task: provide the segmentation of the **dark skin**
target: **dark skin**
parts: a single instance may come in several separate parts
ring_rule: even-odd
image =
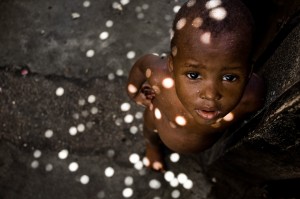
[[[168,57],[163,59],[154,55],[146,55],[140,58],[133,66],[130,73],[127,87],[128,95],[139,104],[146,107],[144,114],[144,136],[146,140],[146,156],[149,161],[149,167],[155,170],[161,171],[165,170],[165,165],[161,151],[162,143],[172,150],[181,153],[198,153],[212,146],[228,126],[260,108],[263,103],[263,82],[256,74],[252,74],[249,64],[249,42],[243,40],[245,35],[232,33],[224,33],[215,38],[209,38],[209,42],[204,42],[199,39],[204,32],[185,30],[177,40],[172,49],[172,54]]]

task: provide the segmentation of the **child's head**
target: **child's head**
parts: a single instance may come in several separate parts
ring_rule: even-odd
[[[239,102],[242,96],[251,71],[250,58],[252,49],[253,31],[253,21],[250,13],[246,7],[238,0],[190,0],[182,6],[175,18],[173,26],[174,35],[171,42],[171,53],[169,66],[174,76],[176,91],[181,102],[194,117],[198,123],[203,123],[207,124],[212,123],[229,113]]]

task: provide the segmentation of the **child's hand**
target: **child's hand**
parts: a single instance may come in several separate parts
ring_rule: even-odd
[[[141,88],[139,94],[135,97],[135,101],[139,104],[144,105],[142,106],[146,106],[148,107],[152,105],[152,101],[155,97],[155,93],[154,91],[148,83],[144,83]]]

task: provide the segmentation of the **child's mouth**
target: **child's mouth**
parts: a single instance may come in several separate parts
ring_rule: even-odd
[[[212,120],[217,118],[219,114],[219,111],[215,111],[203,110],[198,110],[200,109],[196,110],[197,114],[201,117],[207,120]]]

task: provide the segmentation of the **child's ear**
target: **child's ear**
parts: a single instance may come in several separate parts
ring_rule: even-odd
[[[171,72],[172,74],[173,70],[173,58],[170,54],[168,57],[168,66],[169,72]]]

